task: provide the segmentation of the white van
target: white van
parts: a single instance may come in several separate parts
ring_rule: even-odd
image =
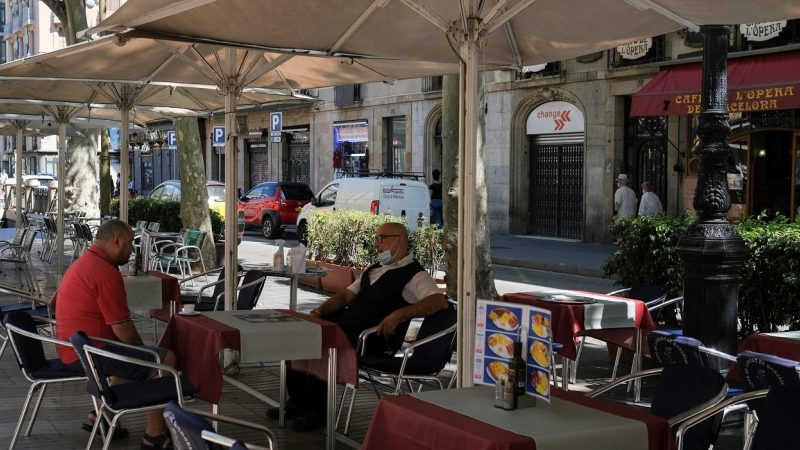
[[[423,219],[426,224],[430,220],[430,195],[428,186],[421,181],[398,178],[372,177],[362,178],[341,178],[328,183],[299,213],[297,223],[298,236],[302,239],[306,233],[307,221],[310,216],[320,211],[333,210],[352,210],[370,212],[374,214],[389,214],[406,218],[408,230],[415,230],[418,226],[419,219]]]

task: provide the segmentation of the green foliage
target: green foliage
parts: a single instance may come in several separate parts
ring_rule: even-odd
[[[177,232],[184,228],[179,216],[180,210],[180,202],[150,199],[145,197],[140,197],[129,200],[128,219],[129,224],[133,225],[141,220],[160,223],[160,231],[173,232]],[[224,233],[224,221],[217,211],[209,209],[212,228],[214,235],[218,240]],[[111,214],[115,216],[119,216],[119,200],[113,200],[111,204]]]
[[[739,291],[739,316],[743,334],[748,335],[756,331],[763,332],[776,331],[779,325],[789,324],[792,329],[800,329],[800,280],[798,276],[800,269],[800,223],[790,223],[782,216],[775,220],[768,220],[764,214],[756,218],[746,219],[735,225],[750,250],[750,254],[741,271],[742,278]]]
[[[340,210],[314,214],[308,220],[308,258],[359,268],[364,268],[375,262],[377,255],[374,248],[373,242],[377,229],[384,223],[393,222],[404,223],[402,218],[386,215],[376,215],[365,212]]]
[[[409,241],[410,249],[422,266],[426,268],[433,277],[436,271],[442,267],[444,258],[444,250],[442,244],[442,240],[443,230],[434,224],[429,224],[423,227],[419,227],[410,234]]]
[[[617,251],[602,267],[605,277],[618,276],[617,285],[628,287],[643,284],[662,286],[667,290],[668,299],[678,295],[683,291],[683,266],[675,250],[681,236],[694,221],[687,213],[677,219],[663,214],[653,216],[644,216],[633,219],[616,221],[610,227],[611,234],[622,241]]]
[[[770,220],[763,213],[758,217],[744,218],[734,224],[750,251],[740,272],[739,303],[739,320],[742,334],[746,336],[755,332],[776,331],[778,326],[789,324],[791,329],[800,329],[800,227],[800,223],[790,223],[783,217]],[[627,286],[645,284],[665,286],[670,296],[681,295],[683,283],[683,266],[675,250],[680,237],[694,220],[688,214],[676,219],[661,215],[616,222],[611,227],[611,235],[623,239],[619,249],[603,266],[606,278],[615,275],[619,278],[618,285]]]

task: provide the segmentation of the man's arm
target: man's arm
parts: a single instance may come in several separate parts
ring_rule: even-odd
[[[144,344],[132,321],[128,320],[123,322],[112,324],[111,327],[118,339],[123,343],[140,346]]]
[[[310,315],[318,317],[330,314],[337,311],[342,308],[356,297],[356,294],[349,289],[346,288],[332,296],[318,307],[310,312]]]
[[[384,319],[378,326],[377,331],[377,335],[388,336],[393,335],[399,323],[405,320],[422,317],[427,317],[448,306],[445,294],[437,293],[424,298],[418,302],[402,308],[395,311]]]

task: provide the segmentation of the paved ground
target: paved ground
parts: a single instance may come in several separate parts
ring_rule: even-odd
[[[613,253],[613,246],[593,246],[568,242],[538,240],[527,238],[502,237],[492,241],[492,251],[495,259],[504,258],[510,266],[496,266],[496,283],[500,292],[522,292],[540,287],[575,288],[604,292],[611,289],[613,281],[573,275],[579,273],[597,273],[605,255]],[[48,390],[32,436],[21,438],[16,447],[22,449],[76,449],[85,447],[88,434],[79,428],[92,405],[81,383],[53,387]],[[276,422],[265,418],[266,405],[230,386],[226,386],[221,401],[221,412],[242,419],[264,424],[272,428],[278,437],[280,449],[323,449],[324,439],[322,432],[296,433],[289,428],[279,429]],[[0,396],[4,404],[0,411],[0,447],[6,446],[10,440],[28,385],[20,373],[10,351],[6,351],[0,360]],[[589,341],[578,371],[579,379],[573,389],[585,391],[608,381],[612,364],[603,343]],[[363,383],[358,396],[348,437],[358,442],[363,439],[378,398]],[[236,378],[268,395],[276,395],[278,382],[276,366],[243,366]],[[288,303],[288,281],[280,278],[270,278],[258,303],[259,308],[287,307]],[[240,262],[258,264],[272,258],[268,243],[249,232],[245,242],[240,248]],[[112,449],[136,449],[144,427],[143,417],[134,415],[124,421],[132,436],[113,443]],[[735,417],[728,424],[717,448],[726,450],[741,449],[741,421]],[[34,257],[36,278],[44,293],[50,295],[56,286],[53,266]],[[301,287],[299,294],[298,309],[308,311],[328,297],[325,293]],[[220,430],[225,434],[257,443],[264,441],[258,436],[223,426]],[[152,341],[152,321],[137,316],[136,325],[145,340]],[[17,283],[14,271],[9,267],[2,267],[0,283]],[[537,265],[562,268],[561,273],[541,272],[525,269]],[[628,398],[623,389],[613,395],[616,400],[624,401]],[[8,239],[14,230],[0,229],[0,239]],[[0,304],[8,304],[17,300],[0,295]],[[210,409],[202,402],[197,402],[192,407]],[[442,377],[447,379],[452,373],[446,370]],[[338,448],[346,448],[341,442]]]

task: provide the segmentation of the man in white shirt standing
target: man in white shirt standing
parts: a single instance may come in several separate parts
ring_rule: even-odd
[[[628,182],[628,176],[625,174],[620,174],[617,179],[618,188],[614,196],[614,220],[633,218],[636,213],[637,198],[635,192],[627,186]]]
[[[638,212],[639,216],[647,216],[659,214],[663,211],[662,205],[657,195],[652,190],[651,184],[646,180],[642,185],[643,194],[641,200]]]

